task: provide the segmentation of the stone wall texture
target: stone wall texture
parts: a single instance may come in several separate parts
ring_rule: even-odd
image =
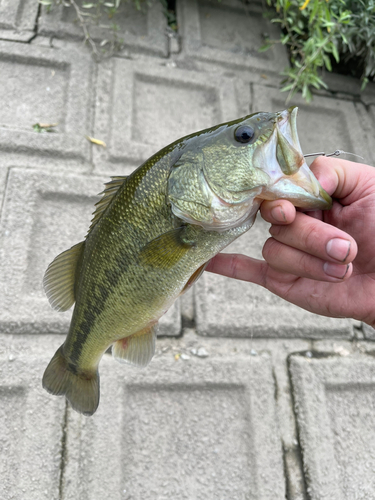
[[[85,238],[99,194],[111,176],[128,175],[154,153],[182,136],[258,111],[284,110],[286,96],[279,91],[280,72],[288,63],[288,55],[281,44],[266,52],[258,52],[266,33],[277,38],[279,30],[263,16],[262,1],[216,0],[176,0],[178,33],[171,33],[161,3],[156,0],[139,12],[131,2],[123,2],[116,22],[122,49],[99,62],[94,58],[73,6],[62,3],[51,9],[32,0],[1,0],[0,7],[0,498],[6,500],[171,500],[375,500],[375,392],[374,329],[351,320],[320,317],[290,305],[258,286],[207,273],[173,306],[160,322],[155,356],[148,368],[140,369],[118,363],[106,352],[101,363],[101,401],[98,411],[90,419],[73,411],[64,398],[48,395],[40,384],[46,365],[67,334],[72,311],[59,313],[51,309],[41,286],[45,269],[55,256]],[[297,95],[289,105],[299,106],[299,134],[304,153],[343,150],[361,155],[369,165],[374,162],[375,89],[369,85],[363,97],[358,99],[358,83],[338,75],[329,78],[329,89],[316,95],[309,106]],[[259,216],[253,228],[224,251],[242,253],[259,259],[269,226]],[[106,23],[92,26],[90,34],[97,46],[109,36]],[[89,141],[88,136],[104,142],[104,146]]]

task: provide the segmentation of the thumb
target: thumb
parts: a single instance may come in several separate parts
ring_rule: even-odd
[[[373,194],[375,189],[375,168],[368,165],[353,162],[344,160],[324,157],[323,156],[318,158],[312,163],[310,167],[322,186],[330,195],[339,200],[342,205],[349,205],[371,193]]]

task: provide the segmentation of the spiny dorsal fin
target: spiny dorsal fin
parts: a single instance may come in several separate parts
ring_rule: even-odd
[[[104,185],[107,186],[99,195],[102,195],[102,198],[96,204],[96,209],[94,213],[88,233],[90,233],[93,228],[96,224],[122,185],[127,178],[127,176],[114,176],[110,178],[113,179]]]
[[[155,345],[157,324],[155,324],[150,327],[144,329],[130,336],[117,341],[112,347],[112,353],[116,360],[141,367],[146,367],[151,360],[155,352]]]
[[[78,261],[84,246],[84,241],[77,244],[68,250],[58,255],[48,267],[43,280],[43,284],[45,292],[52,307],[58,311],[66,311],[74,304],[75,300],[74,287],[76,279]]]

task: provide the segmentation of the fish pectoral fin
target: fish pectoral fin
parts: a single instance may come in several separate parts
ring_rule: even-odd
[[[155,353],[156,330],[157,324],[154,325],[122,339],[116,342],[112,347],[112,353],[116,360],[140,367],[144,367],[148,365]]]
[[[45,292],[52,307],[58,311],[66,311],[75,303],[75,293],[74,291],[77,273],[78,262],[85,243],[81,242],[57,256],[48,267],[43,279],[43,284]]]
[[[181,289],[180,295],[182,295],[192,286],[196,283],[203,273],[208,264],[208,262],[206,262],[206,263],[199,267],[191,276],[182,290]]]
[[[148,243],[141,249],[139,257],[141,263],[164,269],[168,269],[172,267],[195,245],[193,241],[189,241],[186,237],[186,226],[181,226],[164,233]]]

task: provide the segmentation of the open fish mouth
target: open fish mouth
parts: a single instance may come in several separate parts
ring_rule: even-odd
[[[270,184],[264,188],[259,198],[266,200],[285,199],[297,206],[309,210],[319,209],[324,210],[330,209],[332,205],[332,200],[328,193],[322,188],[307,164],[303,155],[298,136],[296,122],[298,107],[292,107],[276,114],[274,130],[268,141],[259,148],[259,152],[255,155],[254,160],[257,166],[267,172],[271,180]],[[262,167],[259,166],[262,161]]]

